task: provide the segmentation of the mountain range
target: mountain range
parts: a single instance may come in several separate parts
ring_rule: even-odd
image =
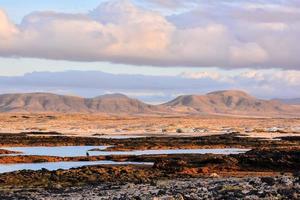
[[[203,95],[186,95],[180,96],[166,103],[159,105],[150,105],[135,99],[130,98],[122,94],[109,94],[91,98],[85,98],[73,96],[62,95],[47,93],[30,93],[6,94],[0,95],[0,112],[15,112],[38,113],[50,112],[73,113],[98,113],[117,114],[121,113],[128,114],[206,114],[229,115],[258,116],[299,116],[300,111],[299,107],[287,104],[277,100],[264,100],[258,99],[242,91],[232,90],[228,90],[213,92]]]
[[[93,98],[85,98],[74,96],[60,95],[48,93],[26,93],[22,94],[6,94],[0,95],[0,112],[31,112],[35,113],[44,112],[61,112],[65,113],[70,112],[72,113],[77,112],[87,113],[85,112],[95,113],[99,112],[104,113],[142,113],[159,112],[160,107],[152,105],[146,104],[138,100],[130,98],[122,94],[112,94],[104,95]]]

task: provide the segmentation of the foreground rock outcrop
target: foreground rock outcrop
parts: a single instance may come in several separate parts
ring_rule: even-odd
[[[84,199],[89,200],[97,199],[110,200],[130,200],[134,199],[157,200],[176,200],[219,199],[247,199],[251,200],[268,199],[277,199],[296,200],[300,198],[300,182],[299,177],[291,176],[283,176],[271,177],[267,176],[265,177],[226,178],[210,178],[162,180],[146,184],[138,183],[124,183],[120,184],[100,183],[96,186],[76,187],[65,189],[57,185],[57,188],[50,190],[33,189],[14,192],[7,190],[1,191],[0,198],[5,199],[67,199],[80,200]]]
[[[0,149],[0,155],[13,154],[19,153],[20,152],[13,151],[2,149]]]
[[[193,177],[203,177],[236,176],[255,175],[263,173],[271,174],[288,173],[298,174],[300,167],[300,149],[257,149],[244,154],[234,155],[191,154],[181,155],[162,155],[118,156],[94,157],[86,158],[86,160],[94,160],[101,159],[121,161],[148,162],[154,162],[154,166],[136,166],[132,165],[116,166],[87,166],[75,169],[50,171],[44,169],[37,171],[25,170],[8,173],[0,174],[0,188],[11,187],[31,188],[33,187],[52,188],[59,185],[65,188],[74,186],[91,185],[97,185],[102,182],[121,183],[150,183],[157,180]],[[85,159],[80,157],[73,158],[60,158],[64,160],[68,160]],[[60,159],[55,157],[51,159]]]

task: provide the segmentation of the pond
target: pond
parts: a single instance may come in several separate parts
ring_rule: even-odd
[[[250,150],[250,149],[227,148],[223,149],[182,149],[160,150],[147,150],[125,151],[105,151],[109,146],[58,146],[56,147],[13,147],[1,148],[13,151],[21,152],[23,153],[12,155],[30,155],[47,156],[70,157],[86,156],[87,151],[90,156],[95,156],[120,155],[148,155],[171,154],[223,154],[223,155],[244,153]],[[38,163],[27,163],[5,164],[0,164],[0,173],[10,172],[14,171],[23,170],[39,170],[43,168],[50,170],[67,169],[85,166],[94,165],[128,165],[132,164],[139,165],[151,165],[154,163],[134,162],[121,162],[107,161],[92,161],[70,162],[60,162]],[[92,149],[98,149],[95,151],[89,151]],[[6,154],[1,156],[7,156]]]
[[[7,164],[0,164],[0,173],[13,172],[13,171],[26,170],[39,170],[43,169],[43,168],[51,171],[61,169],[65,169],[65,170],[73,168],[84,167],[82,166],[102,165],[153,165],[153,163],[147,162],[125,162],[105,161],[81,161],[77,162],[58,162],[38,163],[27,163]]]
[[[1,148],[4,149],[12,151],[21,152],[23,153],[14,155],[29,155],[48,156],[67,157],[71,157],[86,156],[86,152],[93,148],[99,148],[99,150],[104,150],[109,146],[56,146],[54,147],[17,147]],[[96,155],[98,154],[89,153],[92,155]]]
[[[228,148],[218,149],[180,149],[158,150],[146,150],[124,151],[103,151],[109,146],[58,146],[56,147],[17,147],[1,148],[6,149],[12,151],[23,152],[18,155],[32,155],[47,156],[70,157],[86,156],[86,154],[88,151],[90,156],[123,155],[149,155],[170,154],[209,154],[207,153],[214,154],[224,154],[222,155],[236,154],[245,153],[251,149]],[[97,151],[89,151],[93,149],[97,149]]]

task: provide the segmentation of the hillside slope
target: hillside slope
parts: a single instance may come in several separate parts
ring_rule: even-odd
[[[288,116],[299,116],[300,110],[299,106],[290,105],[274,100],[264,100],[258,99],[242,91],[230,90],[226,91],[222,91],[212,92],[205,95],[186,95],[180,96],[171,101],[161,105],[150,105],[142,102],[136,99],[133,99],[121,94],[112,94],[104,95],[93,98],[87,98],[47,93],[4,94],[0,96],[0,112],[16,112],[39,113],[45,112],[80,113],[112,113],[116,114],[120,113],[129,114],[176,114],[205,114],[230,115],[253,116],[277,116],[281,117]]]
[[[30,112],[34,113],[43,112],[89,112],[96,113],[94,112],[113,113],[145,113],[158,112],[163,111],[163,108],[156,106],[146,104],[138,100],[129,98],[125,95],[117,94],[105,95],[93,98],[84,98],[71,96],[61,95],[46,93],[27,93],[25,94],[8,94],[0,95],[0,112]]]
[[[174,110],[178,112],[200,113],[213,114],[243,115],[256,116],[263,116],[298,115],[299,109],[274,100],[264,100],[258,99],[242,91],[230,90],[226,91],[222,91],[212,92],[205,95],[186,95],[180,96],[171,101],[164,104],[163,105]]]

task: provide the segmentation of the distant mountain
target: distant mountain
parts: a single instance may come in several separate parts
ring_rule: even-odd
[[[115,94],[99,96],[94,98],[84,98],[72,96],[60,95],[48,93],[26,93],[24,94],[6,94],[0,95],[0,112],[35,112],[33,113],[42,112],[89,112],[96,113],[94,112],[113,113],[147,113],[158,112],[163,111],[163,108],[159,106],[155,106],[146,104],[138,100],[129,98],[127,96],[119,94]]]
[[[276,100],[287,104],[294,105],[300,105],[300,98],[293,98],[291,99],[274,99]]]
[[[113,113],[157,113],[164,112],[165,110],[163,107],[159,106],[150,105],[142,102],[136,99],[134,99],[130,98],[125,95],[121,94],[107,94],[105,95],[104,95],[89,99],[86,99],[86,104],[89,109],[93,112],[96,112]]]
[[[220,114],[231,115],[263,116],[298,115],[299,109],[298,109],[275,100],[261,100],[254,97],[242,91],[230,90],[222,91],[212,92],[205,95],[186,95],[180,96],[173,100],[164,104],[163,105],[174,110],[178,112],[193,113]]]
[[[73,96],[61,95],[46,93],[4,94],[0,96],[0,112],[28,112],[32,113],[47,112],[56,112],[71,113],[75,112],[84,113],[112,113],[116,114],[120,113],[129,114],[207,114],[230,115],[257,116],[299,116],[300,107],[286,104],[276,100],[264,100],[258,99],[242,91],[229,90],[227,91],[222,91],[212,92],[205,95],[186,95],[180,96],[171,101],[161,105],[150,105],[135,99],[130,98],[122,94],[109,94],[100,96],[93,98],[85,98]]]

